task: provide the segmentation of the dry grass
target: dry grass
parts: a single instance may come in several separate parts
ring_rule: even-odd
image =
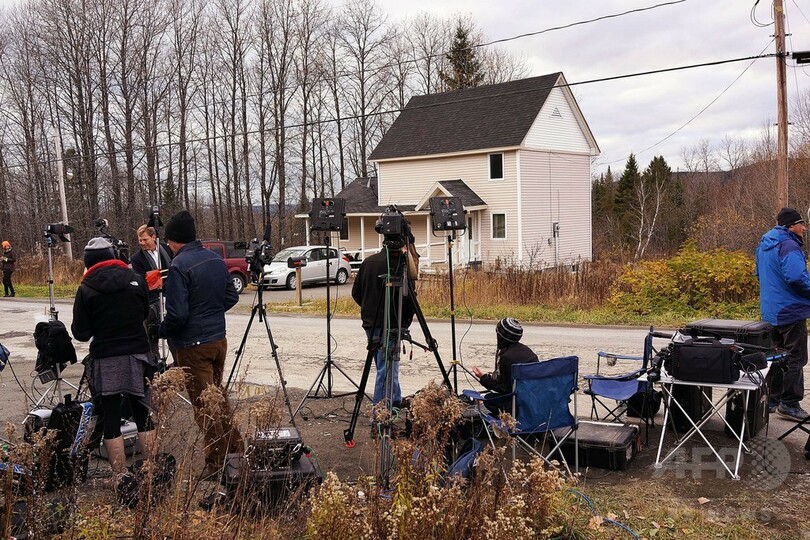
[[[16,285],[48,285],[48,257],[41,255],[19,257],[13,278]],[[71,260],[61,255],[53,258],[53,269],[54,285],[59,286],[77,286],[81,279],[84,269],[82,258]]]

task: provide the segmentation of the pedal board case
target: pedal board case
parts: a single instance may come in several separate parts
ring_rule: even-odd
[[[704,319],[688,323],[681,332],[686,335],[693,335],[731,339],[742,346],[746,344],[767,348],[773,348],[773,329],[770,323],[759,321],[716,319]]]
[[[131,421],[126,421],[122,420],[121,427],[121,433],[123,438],[125,454],[129,457],[133,456],[137,453],[140,453],[140,444],[137,435],[137,427],[135,423]],[[102,442],[95,451],[95,455],[103,459],[108,460],[108,455],[104,445]]]
[[[628,465],[641,449],[641,443],[639,426],[634,424],[623,424],[602,422],[580,421],[577,432],[579,449],[579,466],[612,470],[626,470]],[[570,466],[574,461],[574,440],[572,435],[563,444],[561,448],[563,455]]]

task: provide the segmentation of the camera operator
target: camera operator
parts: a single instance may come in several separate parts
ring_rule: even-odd
[[[512,365],[535,362],[539,361],[537,355],[528,347],[519,342],[523,334],[523,329],[519,321],[513,318],[506,318],[499,321],[496,326],[497,351],[495,357],[494,371],[485,374],[479,367],[473,367],[473,373],[484,387],[498,394],[507,394],[512,392]]]
[[[397,342],[396,328],[400,327],[404,332],[408,329],[414,317],[414,306],[409,292],[403,297],[402,320],[398,322],[397,315],[398,309],[395,299],[399,297],[399,286],[386,287],[386,276],[406,276],[407,254],[406,244],[401,241],[385,239],[383,250],[364,259],[357,273],[352,290],[352,297],[361,309],[362,326],[370,342],[381,342],[388,345],[378,349],[375,356],[376,374],[373,403],[376,404],[385,398],[385,386],[387,369],[391,368],[393,379],[393,391],[390,397],[393,406],[398,406],[401,402],[401,390],[398,377],[399,365],[399,353]],[[389,336],[383,336],[385,321],[385,295],[388,291],[391,295],[389,318]]]
[[[75,297],[71,329],[75,338],[81,341],[91,340],[90,347],[89,382],[94,397],[101,405],[105,446],[113,474],[113,486],[117,485],[117,477],[126,472],[126,456],[121,431],[123,397],[129,398],[144,458],[152,457],[155,441],[155,431],[148,414],[148,387],[145,382],[146,374],[152,367],[144,324],[149,310],[148,293],[144,279],[136,274],[115,256],[113,247],[107,239],[99,237],[90,239],[84,251],[84,259],[87,269]]]
[[[245,447],[239,431],[233,422],[233,415],[226,395],[222,387],[222,381],[227,348],[225,312],[238,302],[238,296],[223,259],[204,247],[196,237],[195,220],[188,211],[182,210],[173,216],[165,227],[165,239],[175,255],[169,268],[166,284],[166,315],[160,326],[159,336],[168,338],[178,365],[187,372],[187,389],[192,402],[196,422],[205,435],[206,443],[205,470],[202,478],[213,478],[221,474],[228,453],[241,453]],[[208,386],[215,386],[223,398],[222,406],[212,419],[210,411],[205,411],[202,396]]]
[[[160,293],[162,286],[161,271],[166,272],[171,262],[173,254],[170,248],[161,241],[159,248],[157,244],[156,232],[154,228],[144,224],[137,229],[137,233],[140,250],[131,257],[131,265],[136,274],[142,275],[147,282],[149,290],[150,311],[146,322],[151,351],[157,362],[161,358],[158,344],[158,328],[161,320],[162,308],[160,304]]]

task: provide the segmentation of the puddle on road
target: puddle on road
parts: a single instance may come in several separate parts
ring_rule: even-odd
[[[9,339],[21,337],[31,337],[31,332],[10,331],[12,332],[0,333],[0,339]]]

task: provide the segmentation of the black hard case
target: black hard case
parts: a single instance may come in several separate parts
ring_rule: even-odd
[[[705,336],[731,339],[742,345],[747,344],[770,349],[773,345],[773,329],[770,323],[762,321],[730,320],[722,319],[705,319],[688,323],[681,332],[688,335],[695,333],[699,336]]]
[[[709,410],[711,404],[703,394],[705,393],[711,400],[712,392],[712,387],[703,387],[688,385],[669,385],[673,396],[673,401],[677,401],[685,411],[686,415],[676,404],[671,403],[669,420],[667,428],[676,430],[676,432],[683,433],[692,428],[689,417],[695,424],[701,419],[705,412]]]
[[[768,396],[760,390],[750,392],[747,415],[743,415],[744,395],[740,394],[734,396],[726,405],[726,420],[734,429],[738,433],[741,431],[743,419],[747,418],[746,429],[743,440],[747,440],[756,435],[767,425],[769,420],[768,401]],[[734,434],[727,424],[724,428],[726,434],[733,437]]]
[[[638,425],[600,422],[581,421],[578,425],[577,433],[579,449],[579,465],[588,467],[612,470],[625,470],[630,462],[636,455],[641,447],[640,433]],[[574,463],[574,439],[572,434],[561,447],[562,452],[569,465]]]

